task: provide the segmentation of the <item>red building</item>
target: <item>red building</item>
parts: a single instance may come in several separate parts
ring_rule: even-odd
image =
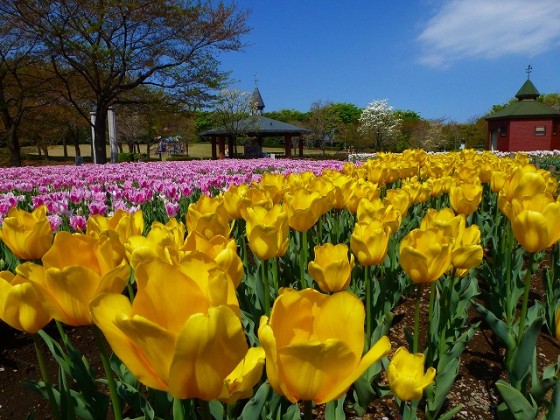
[[[554,108],[537,101],[540,94],[528,78],[516,95],[517,101],[497,112],[492,114],[485,118],[488,122],[488,128],[487,149],[493,151],[518,151],[551,150],[560,149],[560,135],[559,131],[560,121],[560,110]]]

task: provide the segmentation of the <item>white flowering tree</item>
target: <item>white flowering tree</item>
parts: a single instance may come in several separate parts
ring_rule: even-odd
[[[365,139],[372,140],[369,144],[373,144],[376,150],[381,150],[390,149],[389,145],[397,140],[398,136],[398,131],[401,121],[400,117],[394,112],[394,108],[388,105],[386,99],[381,100],[376,100],[372,102],[363,110],[359,120],[359,132]]]

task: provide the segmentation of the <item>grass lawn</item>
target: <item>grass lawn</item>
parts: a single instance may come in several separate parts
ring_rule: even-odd
[[[36,147],[21,147],[21,153],[23,165],[40,165],[44,164],[75,163],[75,151],[73,146],[67,146],[67,158],[64,157],[64,150],[62,145],[49,146],[49,159],[38,155]],[[211,144],[204,142],[189,144],[188,153],[188,157],[202,159],[211,159]],[[6,148],[0,148],[0,166],[9,166],[8,153]],[[86,162],[91,156],[91,148],[87,143],[80,145],[81,155],[86,158]],[[263,152],[283,156],[284,154],[284,148],[263,147]],[[304,155],[309,156],[316,156],[324,153],[319,149],[312,149],[304,148]],[[159,158],[159,154],[154,154],[155,147],[152,146],[151,158]],[[340,154],[340,152],[329,150],[324,152],[329,155]],[[238,153],[243,156],[244,146],[238,146]],[[172,156],[169,154],[164,154],[161,160],[166,160]],[[141,152],[146,154],[146,145],[141,145]],[[297,149],[292,149],[292,156],[297,156]],[[107,156],[110,160],[110,148],[107,146]],[[124,147],[123,151],[128,153],[128,147]]]

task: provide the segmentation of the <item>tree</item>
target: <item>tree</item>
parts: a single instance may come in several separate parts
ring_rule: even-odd
[[[399,116],[393,111],[393,107],[388,105],[386,99],[382,100],[376,100],[370,103],[363,111],[359,119],[361,133],[366,138],[373,139],[373,143],[376,150],[385,150],[394,149],[395,143],[398,133],[398,129],[400,122]]]
[[[294,125],[297,123],[301,123],[305,121],[307,117],[307,114],[297,110],[293,109],[283,109],[278,111],[266,112],[263,115],[268,118]]]
[[[415,130],[411,138],[411,147],[418,148],[428,151],[438,151],[444,147],[443,129],[445,122],[445,118],[438,118],[440,119],[426,120],[417,125]]]
[[[417,131],[418,127],[422,126],[423,120],[417,112],[410,110],[396,110],[395,115],[399,117],[400,121],[399,132],[396,148],[396,151],[400,152],[410,147],[411,146],[411,142],[415,132]]]
[[[56,74],[67,86],[65,96],[88,122],[92,106],[96,114],[96,120],[94,125],[96,154],[100,163],[106,162],[106,129],[108,108],[123,102],[125,93],[142,85],[158,86],[178,98],[186,99],[191,105],[207,101],[213,92],[228,76],[219,70],[217,55],[223,51],[236,51],[242,48],[240,37],[248,32],[246,12],[239,12],[235,4],[227,5],[210,1],[156,0],[145,2],[122,0],[61,0],[55,1],[33,0],[6,0],[0,3],[0,24],[8,23],[25,36],[28,44],[37,39],[36,50],[48,56]],[[74,77],[82,77],[90,93],[91,103],[84,105],[73,93],[70,85]]]
[[[213,115],[213,119],[216,126],[224,129],[232,141],[234,150],[229,150],[233,155],[237,156],[237,139],[246,135],[254,126],[248,118],[251,111],[252,103],[252,95],[248,92],[242,91],[237,89],[231,90],[223,89],[220,93],[215,103],[215,107]]]
[[[338,115],[341,123],[345,125],[350,124],[355,124],[358,122],[362,112],[362,110],[355,105],[350,103],[333,103],[331,106]]]
[[[25,115],[31,110],[42,106],[51,99],[46,93],[49,78],[45,71],[45,67],[40,58],[33,56],[34,41],[24,42],[21,31],[15,26],[0,20],[0,118],[2,130],[0,133],[0,137],[5,139],[8,151],[10,166],[21,166],[20,141],[20,128]]]
[[[307,126],[312,132],[306,136],[321,147],[323,154],[325,154],[325,147],[327,143],[333,143],[336,132],[342,122],[336,109],[331,102],[325,101],[316,101],[312,103],[307,120]]]

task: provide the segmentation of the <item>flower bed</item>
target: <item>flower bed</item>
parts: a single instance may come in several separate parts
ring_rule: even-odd
[[[330,161],[240,160],[149,163],[8,170],[0,187],[3,249],[0,315],[10,325],[46,342],[66,380],[54,385],[48,372],[31,387],[49,399],[55,417],[104,418],[111,406],[115,418],[145,416],[184,418],[286,416],[310,415],[314,404],[328,418],[366,414],[376,402],[391,395],[403,418],[450,418],[464,409],[449,403],[449,395],[461,372],[463,352],[478,331],[487,327],[505,351],[500,363],[506,376],[492,384],[500,398],[497,411],[528,419],[547,412],[551,419],[560,413],[558,363],[544,363],[534,350],[540,337],[556,340],[560,263],[560,205],[557,200],[557,182],[550,172],[534,167],[526,154],[505,157],[465,150],[459,153],[431,154],[413,149],[402,154],[382,154],[358,164]],[[95,325],[105,374],[94,373],[69,339],[67,328]],[[398,323],[396,315],[403,302],[413,302],[414,318],[406,327],[401,347],[392,349],[388,335]],[[530,297],[537,271],[542,279],[540,301]],[[45,333],[44,327],[55,322],[58,332]],[[115,354],[109,359],[104,340]],[[108,386],[109,392],[98,386],[99,379]]]

